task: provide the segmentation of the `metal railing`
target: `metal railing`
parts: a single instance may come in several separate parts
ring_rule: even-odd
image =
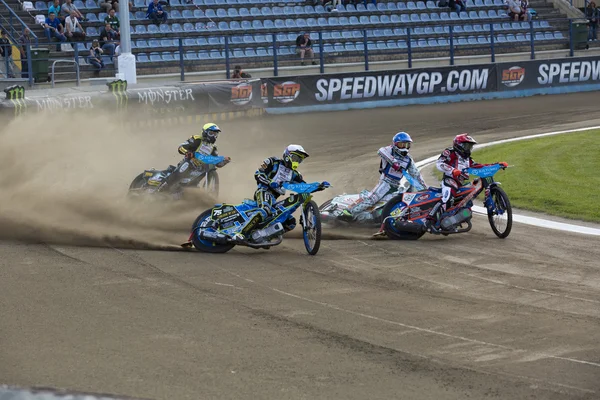
[[[76,86],[80,86],[80,73],[79,62],[75,60],[59,59],[60,60],[56,60],[52,63],[51,72],[51,87],[54,88],[55,86],[55,65],[58,63],[71,63],[75,65],[76,75]]]
[[[29,27],[4,0],[0,0],[0,3],[6,11],[0,12],[0,23],[6,30],[6,25],[10,28],[7,32],[13,41],[13,43],[17,44],[17,41],[24,29]],[[31,36],[32,36],[37,47],[38,41],[38,37],[31,31]],[[14,27],[14,23],[18,23],[21,27],[21,34]]]
[[[351,38],[323,38],[329,30],[319,30],[313,44],[315,60],[319,61],[319,71],[324,74],[326,65],[340,60],[345,63],[353,59],[364,64],[364,70],[369,70],[371,62],[383,59],[394,61],[405,60],[409,68],[413,68],[413,61],[433,53],[439,58],[447,58],[450,65],[455,65],[456,57],[463,54],[489,56],[489,61],[495,63],[498,53],[513,53],[516,45],[529,52],[531,59],[535,59],[540,47],[546,44],[559,44],[573,56],[575,48],[587,40],[587,28],[584,22],[576,25],[576,20],[562,18],[558,20],[547,20],[548,26],[537,26],[537,21],[519,22],[519,29],[497,31],[494,25],[508,22],[482,23],[474,20],[442,26],[442,33],[423,33],[417,28],[407,27],[405,35],[386,37],[372,35],[372,29],[357,29],[361,34]],[[184,82],[186,74],[193,70],[213,71],[226,67],[226,78],[231,78],[231,64],[241,64],[247,69],[254,65],[272,66],[274,76],[278,76],[282,65],[298,65],[299,56],[295,54],[295,42],[278,40],[278,33],[269,33],[266,43],[233,43],[232,35],[210,36],[213,40],[217,37],[219,44],[213,44],[188,46],[189,39],[197,39],[201,35],[182,37],[168,37],[172,46],[164,48],[169,57],[161,62],[154,62],[156,48],[134,48],[137,60],[138,75],[145,75],[156,72],[157,68],[167,68]],[[68,42],[74,46],[72,57],[62,52],[59,57],[48,57],[48,65],[55,60],[70,61],[76,65],[77,82],[80,78],[79,68],[90,70],[94,67],[85,68],[82,59],[88,59],[88,51],[83,51],[79,44]],[[240,49],[251,47],[255,50],[262,44],[262,55],[240,56]],[[341,52],[335,49],[341,42],[354,43],[354,50]],[[552,40],[535,36],[542,31],[552,32]],[[478,25],[478,30],[464,32],[464,28],[468,23]],[[376,48],[383,43],[396,43],[394,48]],[[110,57],[104,56],[106,69],[112,69]],[[428,46],[432,36],[437,36],[436,46]],[[59,72],[55,71],[53,63],[52,74],[53,85]],[[56,46],[58,42],[39,42],[40,45]],[[526,40],[516,43],[510,40],[518,37]],[[153,59],[146,61],[139,55],[146,52],[146,57]],[[212,50],[219,55],[215,57],[209,56]],[[561,36],[554,38],[554,32],[561,32]],[[553,22],[561,23],[561,27],[552,26]],[[500,34],[505,38],[499,42]],[[281,49],[288,49],[284,54]],[[28,55],[31,49],[27,46]]]

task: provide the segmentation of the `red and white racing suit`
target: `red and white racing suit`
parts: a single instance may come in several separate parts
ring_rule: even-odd
[[[451,147],[444,150],[437,161],[437,169],[444,173],[444,176],[441,183],[442,193],[442,205],[447,206],[450,199],[456,196],[458,189],[463,186],[465,181],[469,179],[468,173],[462,173],[462,170],[466,168],[481,168],[491,164],[481,164],[474,161],[471,157],[465,158],[460,155],[453,147]]]

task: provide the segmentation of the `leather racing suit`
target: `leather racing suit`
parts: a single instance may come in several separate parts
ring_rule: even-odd
[[[470,156],[467,158],[461,156],[452,146],[444,150],[436,162],[437,169],[444,173],[441,184],[442,192],[441,203],[438,203],[431,211],[430,216],[436,213],[440,204],[444,206],[444,210],[447,209],[451,199],[455,197],[459,188],[463,186],[465,181],[469,179],[469,176],[466,172],[462,174],[462,170],[466,168],[481,168],[491,164],[483,164],[475,162]]]
[[[416,191],[425,190],[427,186],[420,172],[409,154],[398,157],[393,154],[392,150],[393,146],[389,145],[379,149],[378,154],[381,158],[379,170],[381,174],[378,184],[369,192],[350,208],[344,211],[344,216],[355,215],[375,205],[381,200],[389,200],[398,190],[404,171],[412,177],[417,186],[411,185],[410,191]]]
[[[177,186],[176,183],[184,179],[194,170],[198,168],[202,168],[202,163],[194,158],[194,153],[197,152],[207,155],[218,156],[217,146],[213,143],[203,140],[201,135],[193,135],[186,141],[180,144],[178,148],[178,153],[184,155],[185,157],[179,164],[176,169],[167,179],[163,185],[168,191],[175,191]],[[219,169],[220,168],[227,164],[230,160],[226,159],[216,165]]]

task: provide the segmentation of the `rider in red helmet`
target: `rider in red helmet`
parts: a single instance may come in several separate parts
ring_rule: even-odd
[[[472,137],[465,133],[456,136],[453,141],[453,146],[445,149],[437,160],[437,167],[444,175],[441,182],[442,192],[442,200],[434,206],[430,212],[427,218],[431,225],[437,221],[438,210],[442,207],[442,214],[446,211],[454,197],[455,197],[459,188],[462,187],[469,178],[469,174],[461,170],[468,168],[481,168],[492,164],[481,164],[474,161],[471,157],[471,151],[476,142]],[[500,162],[502,166],[506,167],[509,165],[505,162]]]

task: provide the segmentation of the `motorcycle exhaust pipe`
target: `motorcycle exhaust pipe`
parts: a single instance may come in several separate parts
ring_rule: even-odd
[[[401,231],[420,234],[426,232],[427,230],[426,226],[425,226],[421,224],[409,221],[396,220],[393,223],[394,228],[400,231]]]
[[[215,232],[209,232],[202,230],[201,229],[199,236],[201,239],[210,241],[214,242],[218,244],[227,244],[228,242],[228,237],[225,235]]]

